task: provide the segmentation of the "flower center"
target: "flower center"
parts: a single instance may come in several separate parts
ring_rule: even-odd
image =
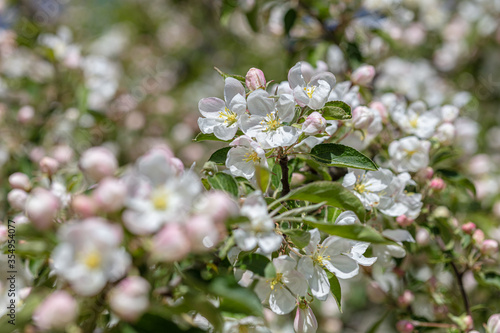
[[[282,284],[283,273],[277,273],[275,278],[272,280],[267,282],[271,283],[270,284],[270,287],[273,291],[277,284]],[[282,287],[281,285],[280,287]]]
[[[314,263],[315,263],[323,267],[325,266],[324,261],[326,260],[330,260],[331,257],[329,255],[325,256],[321,255],[317,250],[311,257]],[[317,246],[318,250],[324,249],[328,248],[328,246],[324,246],[319,244]]]
[[[357,184],[354,186],[354,190],[359,193],[361,194],[365,192],[366,190],[366,186],[363,184]]]
[[[309,87],[304,87],[304,91],[305,91],[309,98],[312,98],[312,96],[316,88],[316,86],[309,86],[311,87],[307,86]]]
[[[230,110],[226,107],[224,111],[220,112],[219,113],[219,118],[220,118],[224,119],[225,117],[224,123],[227,126],[229,126],[233,124],[237,121],[237,114]]]
[[[266,127],[264,131],[265,132],[269,131],[273,131],[277,129],[281,126],[281,123],[279,117],[274,113],[270,113],[272,114],[267,114],[264,120],[261,121],[261,125],[263,125]]]
[[[93,269],[94,269],[100,266],[101,264],[101,257],[98,251],[95,250],[93,251],[85,257],[84,262],[84,263],[88,268]]]
[[[405,150],[407,149],[404,150],[409,157],[410,157],[416,153],[418,151],[416,150]]]
[[[417,128],[418,124],[418,116],[416,116],[412,119],[411,119],[409,123],[412,128]]]
[[[164,190],[157,190],[153,192],[152,197],[152,201],[153,205],[156,210],[164,210],[167,208],[168,204],[168,193]]]
[[[256,163],[260,162],[260,158],[257,153],[258,152],[252,151],[254,152],[249,152],[244,155],[244,159],[243,160],[244,162],[248,162],[253,161],[251,162]]]

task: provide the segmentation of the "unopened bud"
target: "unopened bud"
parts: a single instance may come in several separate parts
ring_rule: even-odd
[[[63,330],[76,319],[78,312],[78,306],[76,300],[71,295],[64,291],[56,291],[48,296],[35,310],[33,314],[33,321],[40,329],[48,331]]]
[[[81,216],[82,217],[90,217],[95,215],[97,210],[97,205],[94,200],[90,197],[85,195],[78,195],[72,198],[71,206],[75,213]]]
[[[262,88],[265,89],[266,85],[266,80],[263,71],[259,69],[255,68],[251,68],[247,73],[245,78],[245,82],[249,90],[252,91]]]
[[[433,179],[432,179],[429,185],[429,187],[435,191],[442,191],[446,186],[445,182],[440,178],[435,178]]]
[[[351,80],[354,84],[358,85],[365,86],[369,85],[372,81],[375,75],[375,69],[373,66],[369,65],[363,65],[354,71],[351,76]]]
[[[162,228],[154,237],[151,251],[153,260],[165,262],[174,262],[182,259],[190,252],[190,243],[182,227],[179,224],[171,223]]]
[[[315,111],[308,116],[305,121],[302,125],[302,131],[307,135],[315,135],[324,132],[327,124],[325,119],[320,113]]]
[[[291,185],[293,186],[297,186],[302,184],[305,182],[306,178],[303,174],[294,172],[295,173],[292,173],[291,181]]]
[[[94,180],[98,181],[105,177],[113,175],[118,168],[118,164],[116,159],[112,152],[108,149],[104,147],[92,147],[84,152],[80,159],[80,166],[84,173]]]
[[[47,156],[42,158],[39,162],[39,166],[41,171],[46,174],[51,175],[55,174],[59,168],[59,162],[52,158]]]
[[[429,244],[430,236],[430,235],[429,231],[425,228],[421,228],[417,230],[416,237],[415,237],[417,244],[421,246],[425,246]]]
[[[414,299],[415,298],[413,293],[411,291],[407,290],[405,290],[402,295],[401,294],[398,298],[398,303],[400,307],[407,307],[413,303]]]
[[[414,328],[415,328],[413,324],[410,322],[406,320],[402,320],[398,322],[397,321],[396,328],[399,333],[409,333],[413,332]]]
[[[115,287],[109,292],[109,303],[113,312],[121,318],[127,321],[135,321],[146,311],[149,306],[149,295],[150,285],[144,278],[137,276],[132,276],[124,279]]]
[[[472,235],[473,233],[476,229],[476,225],[472,222],[468,222],[461,226],[462,231],[467,234]]]
[[[316,332],[318,327],[317,320],[311,308],[308,306],[302,307],[300,304],[297,308],[296,315],[294,321],[294,329],[296,333],[305,333]]]
[[[24,190],[18,189],[13,189],[13,190],[9,192],[7,198],[10,206],[15,209],[18,210],[24,210],[26,202],[28,197],[28,192],[27,194]]]
[[[0,245],[2,245],[6,240],[7,242],[8,236],[8,227],[6,225],[2,224],[0,224]]]
[[[9,176],[9,183],[12,188],[20,189],[25,191],[29,191],[31,188],[31,186],[29,178],[26,174],[18,172],[16,172]]]
[[[365,129],[369,127],[373,121],[374,120],[374,116],[373,111],[368,108],[369,107],[361,106],[357,106],[352,112],[352,118],[351,120],[354,128],[357,129]]]
[[[53,220],[56,216],[60,204],[58,198],[53,194],[49,191],[42,188],[35,188],[32,192],[26,203],[26,212],[28,217],[35,227],[40,230],[44,230],[50,228]]]
[[[212,220],[205,216],[198,215],[190,218],[186,223],[186,232],[189,240],[191,244],[191,250],[194,252],[201,253],[206,252],[212,249],[220,240],[219,233]]]
[[[500,333],[500,314],[495,314],[489,317],[487,324],[486,324],[488,332],[493,333]]]
[[[481,249],[480,249],[482,254],[487,256],[491,256],[497,253],[498,251],[498,242],[494,240],[490,239],[487,239],[482,242]]]
[[[19,123],[25,124],[29,123],[33,119],[35,115],[35,111],[33,107],[31,106],[24,106],[20,108],[17,115],[17,119]]]
[[[464,329],[467,331],[468,331],[473,328],[473,320],[472,316],[468,315],[464,317],[463,320]]]
[[[109,177],[104,179],[100,181],[99,185],[93,193],[93,197],[95,202],[102,211],[107,212],[113,212],[119,210],[123,206],[127,192],[126,185],[121,181],[117,179]]]
[[[411,225],[414,221],[414,220],[410,218],[405,215],[401,215],[396,218],[396,222],[402,227],[407,227]]]
[[[386,298],[386,294],[378,282],[374,281],[370,281],[367,286],[366,289],[367,295],[370,301],[377,304],[380,304],[384,302]]]
[[[383,123],[387,123],[388,119],[388,113],[387,109],[383,103],[379,101],[374,101],[369,104],[369,108],[370,108],[377,111],[379,114],[381,118]]]
[[[477,245],[481,246],[485,238],[484,232],[482,230],[478,229],[476,230],[475,230],[472,236],[473,239]]]

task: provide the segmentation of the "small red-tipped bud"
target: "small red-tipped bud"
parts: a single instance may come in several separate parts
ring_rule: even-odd
[[[396,222],[402,227],[407,227],[411,225],[414,221],[414,220],[410,218],[405,215],[401,215],[396,218]]]
[[[443,190],[446,186],[445,182],[440,178],[436,178],[432,179],[429,185],[429,187],[435,191],[439,191]]]
[[[245,78],[245,82],[248,88],[252,91],[256,90],[260,88],[264,88],[265,90],[266,84],[266,80],[263,71],[259,69],[255,68],[251,68],[247,73]]]
[[[462,231],[467,234],[472,235],[473,233],[476,229],[476,225],[472,222],[468,222],[461,226]]]
[[[481,246],[481,253],[487,256],[491,256],[497,253],[498,251],[498,242],[494,240],[490,239],[485,239],[487,240],[484,240]]]
[[[482,230],[478,229],[476,230],[475,230],[472,236],[473,240],[480,246],[483,242],[485,238],[484,232]]]
[[[415,328],[413,324],[410,322],[406,320],[401,320],[396,324],[396,328],[399,333],[409,333],[413,332],[414,328]]]
[[[375,75],[375,69],[373,66],[369,65],[363,65],[354,71],[351,77],[351,80],[354,84],[364,86],[369,85],[372,81]]]
[[[403,307],[407,307],[413,303],[414,299],[415,298],[413,293],[409,290],[405,290],[402,295],[401,294],[398,298],[398,302],[399,306]]]
[[[49,176],[55,174],[59,168],[59,162],[53,158],[47,156],[42,158],[39,162],[39,166],[41,171],[44,173],[48,174]]]

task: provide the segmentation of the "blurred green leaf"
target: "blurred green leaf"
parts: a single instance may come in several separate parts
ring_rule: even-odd
[[[310,233],[306,231],[298,229],[294,229],[290,230],[282,230],[283,233],[288,236],[291,240],[297,247],[301,249],[308,245],[310,241],[310,237],[311,237]]]
[[[209,159],[209,161],[211,161],[217,164],[224,165],[227,157],[227,155],[231,147],[225,147],[220,149],[219,149],[212,154]]]
[[[209,291],[213,294],[221,298],[220,309],[231,313],[239,313],[261,317],[263,314],[262,304],[254,292],[247,288],[241,287],[232,276],[227,276],[225,277],[219,277],[213,280],[209,287]]]
[[[372,325],[366,332],[367,333],[373,333],[377,332],[379,328],[383,322],[390,313],[390,311],[386,311],[383,316]]]
[[[286,13],[284,17],[284,29],[286,34],[289,35],[290,31],[292,28],[295,22],[297,17],[297,13],[295,9],[294,8],[290,8]]]
[[[236,266],[244,270],[249,270],[256,274],[265,277],[265,270],[266,266],[270,263],[270,260],[266,257],[262,255],[254,253],[247,253],[238,258]]]
[[[341,287],[338,279],[333,273],[332,275],[329,279],[330,285],[330,289],[335,300],[338,306],[340,312],[342,313],[341,300]]]
[[[199,133],[193,140],[194,142],[209,141],[217,141],[226,142],[230,142],[230,140],[225,141],[218,138],[213,134],[211,134]]]
[[[235,179],[230,174],[219,172],[212,176],[207,177],[207,179],[212,188],[220,190],[225,191],[234,196],[234,197],[238,197],[238,185]]]
[[[441,176],[444,180],[453,184],[458,187],[462,187],[467,189],[471,191],[472,192],[474,197],[476,196],[476,191],[474,183],[463,175],[458,172],[453,170],[441,169],[436,171],[437,174],[441,175]]]

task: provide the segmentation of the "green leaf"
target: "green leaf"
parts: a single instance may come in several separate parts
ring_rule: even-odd
[[[398,245],[397,243],[385,237],[377,231],[371,227],[359,224],[345,225],[336,225],[317,222],[307,218],[303,221],[310,226],[318,229],[332,235],[340,237],[359,241],[368,242],[375,244]]]
[[[373,333],[377,332],[377,331],[383,322],[390,313],[390,311],[386,311],[383,316],[372,325],[366,332],[367,333]]]
[[[248,12],[246,14],[247,19],[250,26],[254,32],[258,32],[259,30],[259,25],[258,21],[259,15],[259,7],[256,5],[258,4],[254,4],[253,8]]]
[[[257,182],[258,185],[263,194],[267,193],[271,180],[271,176],[270,171],[266,168],[259,165],[255,165],[255,175]]]
[[[297,13],[295,9],[292,8],[288,10],[284,17],[284,29],[286,34],[289,35],[289,33],[293,26],[295,22],[297,17]]]
[[[330,143],[316,145],[311,151],[311,156],[319,162],[324,163],[330,166],[343,167],[347,167],[375,171],[379,168],[372,160],[355,149],[344,145],[332,143]]]
[[[138,322],[131,325],[137,332],[146,333],[166,332],[179,333],[198,333],[205,332],[200,329],[192,327],[184,331],[171,321],[161,316],[155,314],[147,313],[142,316]]]
[[[474,183],[463,175],[453,170],[440,169],[442,170],[438,170],[435,172],[441,175],[441,176],[444,180],[454,184],[455,186],[459,187],[463,187],[469,190],[473,193],[474,196],[476,196],[476,191]]]
[[[209,291],[213,294],[220,297],[220,310],[235,313],[239,313],[261,317],[263,314],[263,310],[262,305],[256,294],[249,289],[239,286],[233,277],[218,277],[212,281],[209,287]]]
[[[212,188],[225,191],[229,193],[235,197],[238,197],[238,185],[235,179],[230,174],[219,172],[212,176],[207,177],[207,179]]]
[[[283,233],[288,236],[291,240],[297,247],[302,249],[302,248],[306,247],[309,243],[311,235],[309,232],[303,230],[297,229],[294,229],[290,230],[282,230]]]
[[[340,312],[342,312],[341,303],[341,287],[338,279],[333,273],[331,277],[329,277],[330,287],[330,289],[338,306]]]
[[[494,271],[488,271],[486,272],[479,272],[475,274],[474,274],[476,278],[480,283],[481,284],[499,289],[500,289],[500,274]]]
[[[351,119],[352,117],[351,107],[343,101],[331,101],[326,103],[324,107],[321,109],[323,117],[328,120],[344,120]]]
[[[272,262],[269,262],[266,266],[264,270],[264,276],[269,279],[272,279],[276,277],[276,270]]]
[[[279,164],[275,164],[272,168],[271,182],[273,187],[278,190],[280,190],[279,189],[281,185],[282,172],[281,168]]]
[[[220,149],[219,149],[212,154],[209,159],[209,161],[214,162],[214,163],[224,165],[227,157],[227,155],[231,147],[225,147]]]
[[[194,142],[209,141],[215,141],[226,142],[230,142],[230,140],[225,141],[218,138],[213,134],[211,134],[199,133],[193,140]]]
[[[317,181],[319,182],[314,182],[293,190],[286,196],[280,199],[280,201],[289,200],[301,200],[316,203],[326,202],[326,204],[335,207],[346,210],[352,210],[359,218],[363,223],[365,220],[365,208],[359,199],[350,191],[338,183],[326,181]]]
[[[265,276],[265,270],[266,266],[270,263],[270,260],[266,257],[262,255],[254,253],[251,253],[244,255],[240,258],[238,258],[237,263],[237,267],[238,267],[244,270],[249,270],[261,276]]]
[[[245,77],[241,76],[242,75],[228,74],[223,72],[219,69],[216,67],[213,68],[225,79],[229,77],[236,79],[244,84],[246,83]]]

